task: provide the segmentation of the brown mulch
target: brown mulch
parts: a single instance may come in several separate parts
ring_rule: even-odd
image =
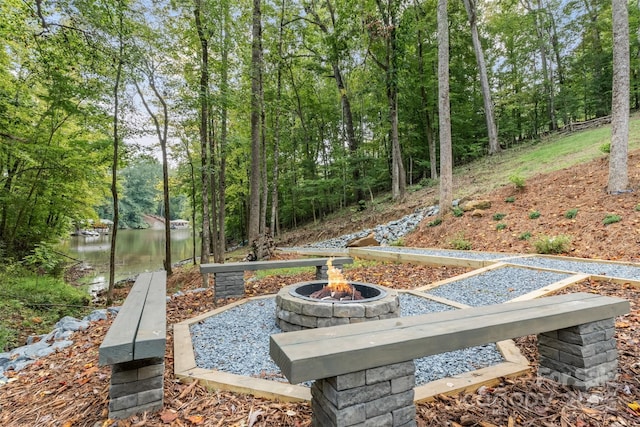
[[[94,322],[88,330],[77,332],[73,337],[74,345],[40,360],[18,373],[12,374],[12,382],[0,388],[0,426],[195,426],[310,426],[310,406],[305,403],[283,403],[230,392],[208,390],[196,383],[182,384],[173,377],[173,352],[172,333],[169,327],[166,361],[165,390],[165,406],[162,412],[137,416],[115,422],[108,419],[108,388],[110,368],[97,366],[98,348],[112,320]],[[432,402],[417,404],[418,426],[627,426],[640,425],[640,412],[635,412],[629,405],[640,401],[640,307],[637,288],[605,282],[584,281],[562,292],[586,291],[623,297],[632,301],[632,313],[616,322],[620,364],[618,381],[608,386],[581,392],[529,375],[514,379],[505,379],[495,386],[481,388],[479,392],[450,397],[442,396]],[[390,284],[397,288],[412,288],[463,273],[468,269],[391,264],[381,264],[371,267],[347,269],[345,274],[349,280],[367,281]],[[168,305],[168,321],[170,325],[215,308],[211,290],[172,298]],[[255,295],[270,294],[284,285],[312,279],[311,272],[289,276],[270,276],[264,279],[251,281],[250,294]],[[190,274],[180,271],[170,280],[168,288],[174,289],[176,277],[184,280],[188,288],[201,287],[201,277],[193,267]],[[517,342],[534,367],[536,363],[535,337],[523,337]]]

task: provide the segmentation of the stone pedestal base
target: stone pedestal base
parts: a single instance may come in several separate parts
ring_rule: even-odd
[[[615,335],[615,323],[613,318],[600,321],[588,323],[565,329],[544,333],[538,335],[538,347],[540,358],[538,371],[539,375],[552,379],[562,384],[569,385],[581,390],[603,385],[615,378],[618,365]]]
[[[110,388],[109,419],[119,419],[126,418],[134,414],[146,411],[155,411],[163,408],[163,392],[164,359],[153,359],[139,360],[112,365],[112,371]]]
[[[313,412],[313,427],[376,426],[403,427],[416,426],[415,416],[416,412],[414,402],[415,366],[414,361],[409,361],[355,372],[325,379],[315,380],[311,390],[312,396],[311,405]]]
[[[244,271],[234,271],[232,272],[219,272],[214,274],[214,282],[215,298],[218,299],[232,298],[243,297],[245,292],[244,277]]]

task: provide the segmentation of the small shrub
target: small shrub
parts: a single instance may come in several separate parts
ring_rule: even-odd
[[[505,202],[510,203],[511,203],[515,202],[515,198],[514,196],[510,196],[506,198],[505,197]]]
[[[437,218],[427,224],[430,227],[434,227],[440,225],[442,223],[442,219],[441,218]]]
[[[529,231],[521,233],[518,237],[519,240],[529,240],[532,236],[532,235]]]
[[[507,228],[507,225],[504,223],[499,223],[496,225],[496,229],[499,230],[503,230]]]
[[[524,177],[523,177],[519,175],[513,175],[509,177],[509,181],[513,183],[518,190],[523,190],[526,185]]]
[[[540,212],[536,210],[529,213],[529,218],[532,219],[536,219],[540,217]]]
[[[454,207],[452,210],[454,217],[460,217],[464,215],[464,211],[460,208],[458,207]]]
[[[619,222],[621,221],[621,217],[619,215],[613,214],[607,214],[603,220],[603,224],[606,225],[607,225]]]
[[[492,217],[494,221],[499,221],[506,217],[506,214],[502,213],[494,213]]]
[[[610,143],[608,142],[603,144],[599,147],[599,149],[600,151],[606,154],[609,154],[610,152]]]
[[[577,216],[578,210],[579,209],[575,208],[567,211],[564,216],[568,219],[573,219]]]
[[[571,239],[569,236],[563,235],[556,236],[542,236],[533,243],[537,253],[542,254],[558,254],[568,252]]]
[[[390,246],[401,247],[405,246],[405,242],[403,238],[400,238],[394,241],[389,243]]]
[[[638,204],[637,206],[636,204],[635,211],[640,211],[640,204]]]
[[[420,180],[418,184],[421,187],[431,187],[435,185],[435,181],[433,179],[424,177]]]
[[[450,243],[451,247],[452,248],[456,250],[470,250],[472,246],[472,243],[466,239],[463,233],[459,233],[451,239],[449,243]]]

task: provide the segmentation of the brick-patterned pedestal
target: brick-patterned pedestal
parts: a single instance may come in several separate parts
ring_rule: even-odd
[[[416,426],[415,417],[416,411],[414,403],[415,365],[413,361],[408,361],[364,370],[329,378],[316,380],[311,389],[312,396],[311,405],[313,412],[313,427],[376,426],[402,427]]]
[[[163,408],[163,391],[164,359],[153,359],[138,360],[112,365],[112,371],[110,388],[109,419],[119,419],[126,418],[134,414],[146,411],[155,411]]]
[[[615,335],[615,323],[613,318],[584,324],[569,328],[538,334],[538,347],[540,358],[538,371],[539,375],[552,379],[563,384],[572,386],[582,390],[597,386],[601,386],[615,378],[618,365]]]
[[[230,271],[226,272],[214,272],[214,282],[215,298],[217,299],[236,298],[243,297],[245,292],[244,271]],[[328,280],[328,269],[327,265],[316,265],[316,280]],[[334,263],[333,266],[341,271],[344,264],[338,263]],[[247,268],[247,270],[251,270],[251,268]]]

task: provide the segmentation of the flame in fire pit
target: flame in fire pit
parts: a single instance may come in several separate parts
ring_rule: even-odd
[[[322,289],[311,294],[309,297],[324,300],[335,300],[339,301],[348,300],[358,300],[363,299],[362,294],[346,281],[340,270],[333,266],[331,258],[327,260],[327,267],[328,283]]]
[[[353,287],[349,284],[348,284],[341,271],[337,268],[332,265],[332,259],[330,258],[327,262],[327,268],[328,282],[326,286],[330,291],[335,292],[339,292],[352,293]]]

